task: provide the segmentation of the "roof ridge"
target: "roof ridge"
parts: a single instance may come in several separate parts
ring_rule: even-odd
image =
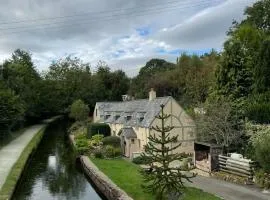
[[[124,103],[129,102],[142,101],[146,100],[149,101],[149,99],[147,98],[143,99],[136,99],[128,101],[110,101],[96,102],[97,103],[123,103],[126,102]],[[163,99],[168,98],[172,97],[170,96],[165,96],[163,97],[157,97],[154,99],[160,99],[165,98]]]

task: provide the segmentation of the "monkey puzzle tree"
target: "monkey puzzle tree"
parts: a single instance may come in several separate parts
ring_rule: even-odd
[[[175,150],[182,144],[180,143],[172,147],[171,144],[178,142],[178,136],[170,136],[170,130],[171,132],[175,127],[165,125],[165,120],[171,116],[164,113],[164,105],[161,105],[161,114],[155,117],[161,121],[161,127],[156,126],[151,128],[157,133],[151,135],[148,137],[149,141],[145,147],[145,151],[142,155],[142,159],[148,159],[149,161],[150,171],[142,171],[145,183],[142,186],[146,191],[155,194],[157,200],[170,199],[178,199],[181,194],[183,194],[184,184],[184,180],[190,181],[190,179],[196,175],[183,172],[188,170],[177,167],[170,165],[170,163],[176,160],[180,161],[184,158],[181,154],[173,152]]]

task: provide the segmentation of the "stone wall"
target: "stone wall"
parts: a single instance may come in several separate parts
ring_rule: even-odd
[[[85,173],[92,181],[95,184],[99,191],[100,192],[109,200],[133,200],[132,198],[127,195],[124,191],[115,184],[103,173],[93,164],[87,156],[80,156],[80,160],[82,165],[82,167]]]

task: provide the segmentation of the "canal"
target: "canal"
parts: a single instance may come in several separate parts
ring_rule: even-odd
[[[84,200],[98,200],[102,199],[97,193],[91,184],[85,177],[81,170],[79,165],[75,161],[75,155],[68,139],[66,132],[67,128],[67,124],[62,121],[49,126],[47,129],[41,142],[26,168],[22,177],[16,189],[12,199],[15,200],[69,200],[77,199]]]

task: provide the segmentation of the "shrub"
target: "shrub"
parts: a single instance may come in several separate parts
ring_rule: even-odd
[[[270,173],[270,164],[269,166],[270,160],[270,150],[269,146],[270,142],[270,128],[266,126],[257,126],[257,131],[256,129],[255,135],[252,136],[252,143],[254,147],[255,153],[255,157],[258,162],[265,172]]]
[[[265,188],[266,189],[270,189],[270,174],[265,173],[264,170],[261,169],[256,172],[255,173],[255,180],[256,184],[257,184],[261,187]]]
[[[95,158],[100,158],[100,159],[104,158],[104,154],[103,156],[104,153],[102,149],[100,148],[96,148],[93,153]]]
[[[143,164],[149,164],[151,161],[151,159],[147,157],[143,157],[139,156],[135,158],[133,158],[132,162],[136,164],[140,164],[138,165]]]
[[[98,146],[102,145],[102,140],[104,136],[102,135],[95,135],[91,137],[90,141],[90,145],[93,146]]]
[[[81,154],[85,154],[89,149],[88,143],[87,139],[77,139],[76,142],[76,147],[77,151]]]
[[[104,137],[109,136],[110,136],[111,130],[109,125],[104,123],[90,123],[92,124],[88,124],[87,129],[87,137],[90,138],[95,135],[100,134],[102,134]]]
[[[104,138],[103,139],[102,141],[104,145],[112,145],[114,147],[120,147],[121,145],[121,141],[120,137],[116,136],[108,136]]]
[[[245,109],[245,116],[247,116],[249,120],[254,121],[258,123],[270,123],[270,105],[269,101],[270,97],[270,92],[264,92],[266,93],[251,95],[253,96],[249,97],[248,102]]]
[[[107,145],[106,147],[105,145],[105,156],[108,158],[113,158],[117,157],[121,155],[121,149],[119,148],[115,148],[111,145]]]
[[[114,153],[115,157],[118,157],[122,155],[122,151],[121,148],[117,147],[119,148],[114,148]]]
[[[75,135],[75,140],[80,140],[85,139],[86,140],[87,139],[85,134],[81,133]]]

